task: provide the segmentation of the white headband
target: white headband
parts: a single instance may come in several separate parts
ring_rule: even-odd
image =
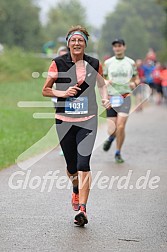
[[[69,41],[73,35],[81,35],[84,39],[87,47],[88,42],[88,38],[84,33],[79,31],[74,31],[76,32],[73,32],[67,36],[69,37],[66,38],[67,42],[67,47],[69,42]]]

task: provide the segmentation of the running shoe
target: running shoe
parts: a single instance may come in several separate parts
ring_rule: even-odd
[[[115,154],[115,159],[116,163],[123,163],[124,161],[121,156],[121,154]]]
[[[79,194],[73,193],[72,194],[72,202],[71,200],[73,210],[75,211],[79,211]]]
[[[104,151],[108,151],[110,149],[111,145],[112,142],[108,140],[106,140],[103,145],[103,149]]]
[[[80,209],[79,213],[75,216],[74,223],[75,224],[79,226],[83,226],[88,223],[88,221],[85,207],[81,205],[80,208]]]

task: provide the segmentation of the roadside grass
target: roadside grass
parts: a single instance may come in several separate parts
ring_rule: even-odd
[[[38,57],[32,53],[28,53],[16,47],[10,48],[5,47],[4,53],[0,55],[0,169],[7,167],[10,165],[14,164],[18,156],[46,135],[49,130],[54,123],[54,119],[40,119],[38,120],[33,118],[33,113],[38,112],[54,112],[54,108],[22,108],[17,106],[18,101],[50,101],[50,99],[42,97],[42,87],[45,79],[41,77],[43,72],[47,71],[49,65],[52,60]],[[48,149],[53,143],[51,138],[48,143],[46,141],[44,146],[39,145],[38,147],[32,155],[39,153]],[[40,78],[34,80],[32,77],[32,72],[39,72]]]
[[[9,83],[10,81],[13,82],[19,82],[27,80],[31,80],[32,76],[32,72],[38,72],[41,74],[48,69],[47,68],[47,67],[51,61],[50,59],[46,59],[37,57],[37,56],[32,53],[25,52],[19,48],[15,47],[10,49],[5,47],[4,53],[0,55],[0,83],[4,83],[5,82]]]
[[[13,82],[5,83],[0,84],[0,106],[1,110],[0,117],[0,169],[1,169],[15,163],[15,161],[19,155],[42,138],[44,136],[45,136],[54,123],[54,119],[33,119],[33,113],[38,112],[46,112],[54,113],[54,108],[26,108],[18,107],[17,104],[20,101],[50,101],[50,99],[42,97],[42,88],[44,79],[34,79],[34,80],[17,83]],[[55,141],[54,137],[47,142],[49,143],[45,143],[45,146],[38,146],[40,147],[37,152],[33,153],[35,155],[41,152],[46,150],[55,144],[54,141]]]

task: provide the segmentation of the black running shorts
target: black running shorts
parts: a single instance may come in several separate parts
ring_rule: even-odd
[[[90,160],[95,140],[97,131],[97,117],[95,116],[87,121],[74,123],[68,122],[64,122],[60,120],[56,119],[56,127],[61,147],[66,161],[67,167],[67,169],[70,174],[74,174],[78,171],[90,171]]]

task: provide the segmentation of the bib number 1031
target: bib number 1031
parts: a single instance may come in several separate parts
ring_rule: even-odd
[[[68,114],[87,114],[88,112],[88,97],[80,97],[76,98],[70,97],[66,99],[65,106],[65,113]]]
[[[83,110],[84,106],[84,103],[82,102],[79,103],[71,102],[69,104],[70,109],[73,110],[71,109],[77,110],[75,109],[82,110]]]

